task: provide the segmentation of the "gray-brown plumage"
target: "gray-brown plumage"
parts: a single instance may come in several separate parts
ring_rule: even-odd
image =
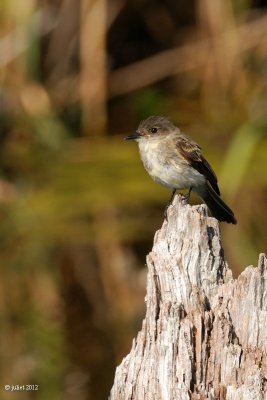
[[[192,139],[185,135],[165,117],[157,116],[152,116],[141,122],[136,132],[126,137],[127,140],[133,139],[138,142],[141,157],[145,167],[152,178],[166,187],[172,190],[174,196],[176,189],[189,189],[189,195],[191,190],[197,194],[205,201],[211,212],[218,220],[236,224],[236,220],[233,212],[221,199],[216,175],[210,165],[201,153],[201,148]]]

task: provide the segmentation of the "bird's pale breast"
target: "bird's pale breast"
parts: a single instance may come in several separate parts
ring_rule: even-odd
[[[197,187],[203,185],[205,182],[205,177],[192,167],[190,165],[180,154],[178,150],[173,146],[169,146],[169,143],[164,143],[164,141],[148,140],[144,138],[138,142],[141,157],[144,165],[147,171],[154,180],[170,189],[185,189]]]

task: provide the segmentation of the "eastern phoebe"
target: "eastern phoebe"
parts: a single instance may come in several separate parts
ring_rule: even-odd
[[[220,196],[220,191],[217,182],[217,178],[213,170],[201,153],[200,147],[192,139],[185,135],[165,117],[159,116],[151,116],[139,124],[137,131],[124,138],[127,140],[135,140],[138,142],[141,158],[145,168],[150,175],[155,181],[172,190],[172,196],[169,204],[171,203],[177,189],[189,189],[188,199],[192,190],[201,197],[207,205],[210,210],[212,215],[220,221],[236,224],[237,222],[233,212],[223,201]]]

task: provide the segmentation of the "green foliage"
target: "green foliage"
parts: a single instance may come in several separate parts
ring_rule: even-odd
[[[246,186],[246,183],[250,177],[250,168],[254,154],[257,150],[259,143],[264,135],[264,131],[249,123],[248,123],[238,128],[230,144],[229,149],[226,155],[222,173],[221,174],[221,185],[228,194],[229,197],[234,198],[237,196],[243,182]],[[257,159],[253,161],[259,164],[259,160]]]
[[[133,108],[140,119],[143,119],[150,115],[165,115],[168,110],[168,102],[166,96],[160,90],[155,88],[147,89],[140,92],[132,97]]]

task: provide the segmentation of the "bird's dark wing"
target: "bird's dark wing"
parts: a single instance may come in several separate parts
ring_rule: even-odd
[[[176,143],[177,150],[179,150],[181,154],[191,166],[197,170],[200,173],[205,176],[217,194],[220,195],[220,191],[217,182],[217,178],[215,173],[210,165],[205,158],[201,155],[201,148],[193,141],[185,135],[181,135],[181,136],[177,138]]]

